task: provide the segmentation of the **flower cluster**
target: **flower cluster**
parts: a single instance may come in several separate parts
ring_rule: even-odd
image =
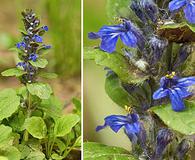
[[[123,48],[122,49],[124,58],[128,61],[131,74],[141,75],[141,79],[143,75],[148,78],[143,79],[142,83],[131,83],[123,82],[122,78],[110,68],[107,68],[108,74],[106,75],[115,74],[122,84],[121,88],[126,90],[132,97],[136,97],[140,106],[134,105],[134,101],[132,99],[132,104],[126,104],[131,106],[133,106],[133,112],[130,112],[126,115],[111,115],[106,117],[104,125],[96,127],[96,132],[109,126],[116,133],[122,128],[133,144],[139,144],[141,149],[146,157],[153,160],[163,159],[164,154],[167,148],[175,139],[175,135],[173,131],[167,128],[155,118],[145,111],[154,106],[166,103],[171,103],[172,110],[176,112],[180,112],[184,111],[186,107],[183,99],[190,98],[193,94],[189,87],[195,84],[195,77],[191,76],[187,77],[183,71],[186,66],[183,65],[193,52],[193,41],[190,39],[185,43],[179,39],[183,36],[189,37],[189,33],[178,34],[181,29],[179,26],[177,29],[177,23],[181,21],[183,14],[179,11],[183,9],[189,26],[195,23],[195,0],[174,0],[170,1],[138,0],[132,0],[129,8],[135,13],[137,19],[119,18],[120,22],[119,24],[107,25],[103,26],[98,32],[90,32],[87,36],[91,39],[101,39],[100,49],[110,54],[119,54],[115,52],[118,39],[120,38],[123,44]],[[173,151],[178,153],[175,154],[180,159],[186,155],[190,148],[188,141],[186,140],[179,143],[177,149]],[[165,29],[165,36],[159,33],[159,28],[163,29],[165,27],[164,22],[176,24]],[[169,28],[173,29],[174,36],[169,32]],[[150,123],[151,120],[154,124],[147,128],[146,126]],[[156,143],[155,147],[150,147],[152,146],[155,141]],[[171,41],[168,37],[172,37],[174,38]],[[147,132],[149,127],[153,129]],[[151,119],[148,121],[144,120],[146,119]]]
[[[35,80],[35,75],[37,71],[37,68],[31,64],[33,63],[31,62],[36,62],[41,55],[41,51],[44,50],[52,48],[50,47],[52,46],[43,44],[42,45],[43,41],[42,35],[47,31],[48,31],[48,27],[47,26],[43,26],[39,27],[40,23],[40,21],[32,11],[33,10],[27,10],[24,12],[22,12],[23,20],[25,28],[25,30],[26,31],[22,32],[22,42],[17,43],[16,46],[20,51],[19,52],[19,59],[22,61],[18,62],[17,67],[21,68],[22,69],[27,73],[22,76],[22,83],[31,82]]]

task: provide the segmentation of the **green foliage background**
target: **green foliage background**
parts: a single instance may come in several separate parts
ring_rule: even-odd
[[[113,146],[117,146],[125,148],[129,150],[130,144],[128,138],[124,134],[122,130],[118,135],[108,129],[103,130],[100,132],[95,132],[95,127],[103,122],[104,117],[111,114],[125,114],[124,110],[117,106],[108,96],[105,91],[104,85],[105,83],[105,75],[106,73],[101,66],[97,66],[93,61],[87,60],[84,63],[84,121],[84,141],[94,141],[102,143]],[[107,6],[106,5],[106,0],[95,0],[97,1],[84,0],[84,34],[83,32],[84,40],[84,47],[94,46],[99,44],[99,40],[94,41],[87,38],[88,32],[94,31],[98,31],[100,27],[104,25],[109,23],[108,20],[106,10]]]

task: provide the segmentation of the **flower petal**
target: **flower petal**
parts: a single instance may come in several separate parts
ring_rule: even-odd
[[[182,98],[178,93],[177,91],[173,89],[169,89],[169,96],[171,101],[172,107],[172,109],[177,112],[181,111],[185,109],[185,106]]]
[[[136,47],[137,45],[137,39],[133,33],[129,31],[130,32],[124,32],[120,34],[120,37],[122,41],[126,46],[131,47]]]
[[[153,97],[153,99],[156,99],[154,100],[166,97],[168,94],[168,89],[160,88],[158,90],[154,92]]]
[[[188,87],[192,85],[195,85],[195,77],[186,77],[184,78],[178,79],[178,81],[177,86],[186,87]]]
[[[101,37],[104,36],[109,35],[113,35],[114,33],[114,35],[118,34],[116,35],[120,34],[120,33],[125,31],[125,29],[123,25],[121,24],[117,25],[107,26],[103,26],[98,32],[98,33]]]
[[[192,2],[188,3],[184,10],[185,16],[188,21],[193,24],[195,24],[195,1],[190,1]]]
[[[179,9],[185,5],[186,5],[186,0],[172,0],[169,4],[169,9],[171,12]]]
[[[192,95],[192,93],[188,91],[187,90],[186,88],[182,87],[174,87],[173,89],[177,91],[177,92],[181,98],[185,98]]]
[[[97,126],[96,131],[98,131],[105,128],[105,127],[110,126],[110,127],[114,132],[118,132],[120,128],[124,126],[125,124],[129,123],[129,118],[127,116],[119,115],[110,115],[112,116],[107,116],[105,119],[105,124],[102,126]]]
[[[99,34],[97,33],[92,32],[88,33],[88,38],[91,39],[96,39],[100,38]]]
[[[130,134],[131,133],[139,133],[140,131],[140,123],[138,122],[137,122],[130,124],[126,124],[125,126],[126,132]]]
[[[102,37],[102,41],[100,47],[101,49],[109,53],[110,53],[114,52],[116,48],[116,44],[118,39],[118,36],[114,36],[110,35],[112,36],[108,35],[110,36],[104,36]]]

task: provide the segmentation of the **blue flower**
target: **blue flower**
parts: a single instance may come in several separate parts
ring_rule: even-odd
[[[139,117],[138,114],[132,113],[134,114],[128,114],[127,116],[121,115],[112,115],[108,116],[103,120],[105,120],[105,124],[102,126],[97,126],[96,131],[103,129],[108,126],[109,126],[116,134],[123,126],[126,134],[130,139],[133,143],[136,143],[137,139],[137,135],[140,133],[141,129],[141,125],[139,121]]]
[[[125,45],[129,47],[136,47],[138,44],[140,47],[144,47],[144,38],[142,35],[141,31],[133,25],[130,21],[125,20],[124,19],[122,24],[121,24],[109,26],[103,26],[97,33],[91,32],[87,36],[91,39],[96,39],[100,38],[101,40],[100,50],[101,49],[109,53],[115,52],[117,40],[120,38]]]
[[[33,40],[37,42],[38,43],[42,43],[43,41],[42,37],[38,35],[34,35],[32,39]]]
[[[51,47],[51,45],[44,45],[45,50],[46,49],[50,49]]]
[[[186,18],[190,23],[195,24],[195,0],[172,0],[169,4],[169,10],[172,12],[176,10],[176,11],[182,8],[183,8],[185,15]]]
[[[16,66],[19,67],[23,67],[21,68],[26,69],[27,65],[25,62],[19,62],[19,64],[18,62]]]
[[[25,42],[20,42],[16,44],[16,47],[20,49],[21,47],[25,48],[26,45]]]
[[[178,78],[175,74],[175,72],[170,73],[172,74],[166,75],[166,76],[161,78],[160,83],[160,87],[153,95],[153,99],[160,99],[165,97],[169,97],[171,101],[173,111],[181,111],[185,109],[185,106],[183,100],[185,98],[192,95],[192,93],[188,91],[188,87],[195,84],[195,77]]]
[[[37,60],[38,56],[37,54],[30,54],[29,59],[30,60],[32,60],[34,62]]]
[[[43,30],[48,31],[48,26],[43,26],[43,28],[42,26]]]

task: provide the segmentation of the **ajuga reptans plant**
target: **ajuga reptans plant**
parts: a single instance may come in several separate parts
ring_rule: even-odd
[[[195,77],[195,48],[194,44],[195,40],[195,0],[166,0],[162,1],[156,0],[134,0],[116,1],[108,0],[111,9],[116,11],[116,17],[112,17],[111,25],[105,25],[97,32],[90,32],[87,36],[91,39],[100,39],[101,42],[99,46],[94,48],[86,48],[84,55],[85,59],[95,60],[98,65],[104,66],[107,72],[106,76],[105,89],[110,98],[121,107],[127,111],[127,115],[111,115],[106,117],[104,125],[97,126],[96,131],[109,127],[116,133],[122,129],[131,142],[132,146],[129,153],[124,157],[131,159],[136,159],[159,160],[163,159],[170,160],[182,160],[191,159],[190,153],[193,148],[195,129],[195,121],[194,117],[195,109],[194,93]],[[117,153],[121,152],[121,156],[114,151],[109,155],[103,155],[104,151],[99,149],[108,147],[99,144],[87,143],[84,146],[84,157],[90,157],[87,151],[95,146],[99,147],[98,154],[108,158],[122,158],[125,151],[119,149]],[[126,7],[125,14],[122,13]],[[119,5],[122,9],[116,7]]]
[[[26,159],[30,160],[61,159],[71,159],[75,158],[79,159],[80,151],[79,147],[80,145],[80,103],[78,99],[73,99],[73,103],[75,104],[75,108],[74,113],[63,115],[63,106],[58,98],[54,96],[53,92],[49,84],[42,82],[45,78],[55,78],[57,74],[44,72],[43,70],[49,62],[44,57],[46,53],[45,51],[52,47],[43,43],[43,34],[48,31],[48,27],[40,25],[40,20],[32,10],[25,10],[22,14],[22,18],[24,25],[24,31],[21,31],[22,37],[21,41],[16,44],[16,48],[18,57],[16,67],[7,70],[1,73],[4,76],[14,76],[21,82],[21,87],[17,89],[11,89],[11,88],[0,91],[0,156],[2,159],[15,160]]]

